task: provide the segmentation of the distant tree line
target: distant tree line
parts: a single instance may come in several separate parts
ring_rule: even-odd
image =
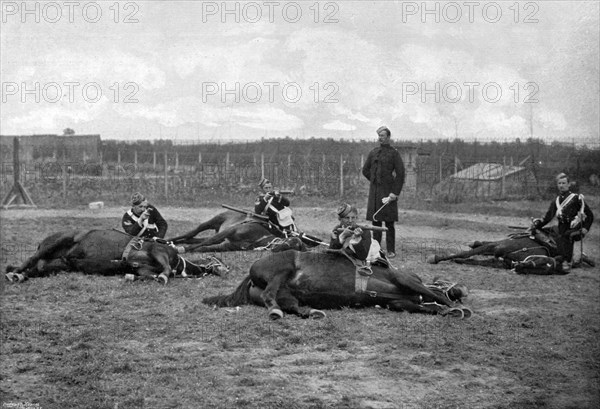
[[[318,159],[324,155],[336,157],[342,155],[354,158],[367,155],[370,150],[377,145],[377,141],[349,141],[329,139],[294,139],[293,138],[266,139],[244,142],[183,144],[167,140],[125,142],[113,140],[103,140],[101,148],[103,162],[117,162],[118,157],[122,163],[133,163],[136,155],[138,163],[152,163],[154,153],[161,154],[167,151],[170,155],[177,153],[180,165],[193,165],[198,163],[200,158],[203,162],[220,162],[228,153],[232,162],[241,163],[256,161],[257,156],[261,154],[270,160],[292,154],[296,160],[300,157]],[[562,171],[567,172],[575,178],[586,179],[592,174],[598,174],[600,159],[600,145],[590,147],[555,142],[547,143],[540,139],[529,139],[525,141],[518,139],[513,141],[495,142],[464,141],[460,139],[437,141],[428,140],[415,142],[395,141],[394,145],[408,145],[416,147],[421,161],[452,162],[458,159],[461,164],[471,164],[479,162],[489,162],[528,166],[545,175]]]

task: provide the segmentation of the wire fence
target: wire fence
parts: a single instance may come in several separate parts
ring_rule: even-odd
[[[142,191],[149,196],[171,204],[200,204],[206,196],[225,191],[233,195],[247,195],[256,193],[258,181],[264,176],[272,180],[276,188],[295,191],[297,195],[332,199],[367,196],[369,184],[362,174],[362,168],[372,144],[325,142],[286,143],[263,141],[252,144],[190,144],[141,142],[136,144],[107,141],[96,147],[96,153],[79,145],[77,149],[67,150],[68,144],[44,150],[38,146],[23,146],[19,149],[27,153],[9,161],[5,153],[0,171],[0,194],[7,195],[15,181],[15,173],[32,198],[51,202],[81,204],[101,200],[126,204],[132,191]],[[495,146],[445,142],[397,145],[403,158],[406,174],[403,196],[439,200],[456,203],[466,200],[531,199],[544,197],[554,193],[554,176],[560,172],[566,172],[581,185],[597,188],[600,150],[566,145],[529,144],[520,147],[507,144]]]

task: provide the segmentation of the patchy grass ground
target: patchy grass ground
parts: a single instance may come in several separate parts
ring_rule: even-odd
[[[233,268],[229,278],[175,279],[165,287],[152,282],[128,283],[119,278],[66,274],[30,280],[20,285],[1,284],[1,343],[0,397],[3,409],[22,403],[45,408],[341,408],[600,408],[600,303],[600,267],[578,269],[566,276],[520,276],[508,271],[446,263],[430,266],[423,261],[429,252],[463,248],[473,239],[500,239],[508,233],[507,225],[526,224],[526,217],[508,217],[491,210],[484,215],[411,210],[400,213],[397,266],[418,273],[426,282],[437,275],[465,283],[472,291],[466,303],[476,314],[467,321],[393,312],[381,308],[329,310],[326,320],[303,320],[289,315],[276,322],[268,320],[265,309],[249,306],[233,309],[213,309],[201,303],[203,297],[231,292],[244,277],[251,262],[261,256],[257,253],[227,253],[221,258]],[[2,211],[2,267],[22,261],[46,234],[70,228],[118,227],[122,208],[97,210],[70,210]],[[170,221],[170,234],[183,233],[221,209],[192,209],[160,208]],[[306,232],[324,237],[336,220],[331,210],[301,208],[296,210],[298,223]],[[596,225],[586,240],[586,252],[600,261],[599,231]]]

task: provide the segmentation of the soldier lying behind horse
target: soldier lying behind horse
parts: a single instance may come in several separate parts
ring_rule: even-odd
[[[459,263],[514,269],[518,274],[555,275],[569,274],[562,267],[562,257],[557,251],[556,239],[559,233],[553,228],[547,228],[540,230],[531,227],[523,232],[510,235],[507,239],[491,242],[481,242],[477,241],[470,245],[471,250],[448,255],[430,255],[427,260],[430,264],[436,264],[442,261],[452,260]],[[493,259],[481,260],[473,259],[472,256],[493,256]],[[586,261],[592,263],[591,259]]]
[[[284,312],[304,317],[322,318],[326,315],[320,308],[363,307],[370,307],[378,305],[392,310],[466,317],[471,316],[471,310],[458,304],[468,293],[466,287],[438,279],[431,285],[424,285],[419,277],[413,273],[399,270],[391,266],[379,263],[371,265],[369,271],[357,267],[343,255],[333,253],[303,252],[289,250],[284,252],[274,253],[255,262],[251,267],[248,275],[232,294],[205,298],[203,303],[220,307],[230,307],[249,304],[267,306],[270,319],[282,318]]]
[[[222,275],[227,273],[228,268],[215,257],[211,257],[199,264],[187,260],[180,256],[174,247],[161,241],[140,239],[118,230],[88,230],[55,233],[45,238],[40,244],[36,252],[19,267],[7,266],[5,278],[12,282],[21,282],[30,277],[39,277],[61,271],[82,271],[88,274],[110,275],[127,274],[144,279],[156,279],[166,284],[169,277],[174,275],[189,276],[202,276],[207,274]]]

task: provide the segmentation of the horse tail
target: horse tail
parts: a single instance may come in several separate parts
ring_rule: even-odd
[[[251,301],[249,293],[249,288],[251,284],[251,280],[249,274],[232,293],[228,295],[221,295],[210,297],[205,298],[201,301],[205,304],[212,305],[219,307],[232,307],[242,305],[251,304]]]

